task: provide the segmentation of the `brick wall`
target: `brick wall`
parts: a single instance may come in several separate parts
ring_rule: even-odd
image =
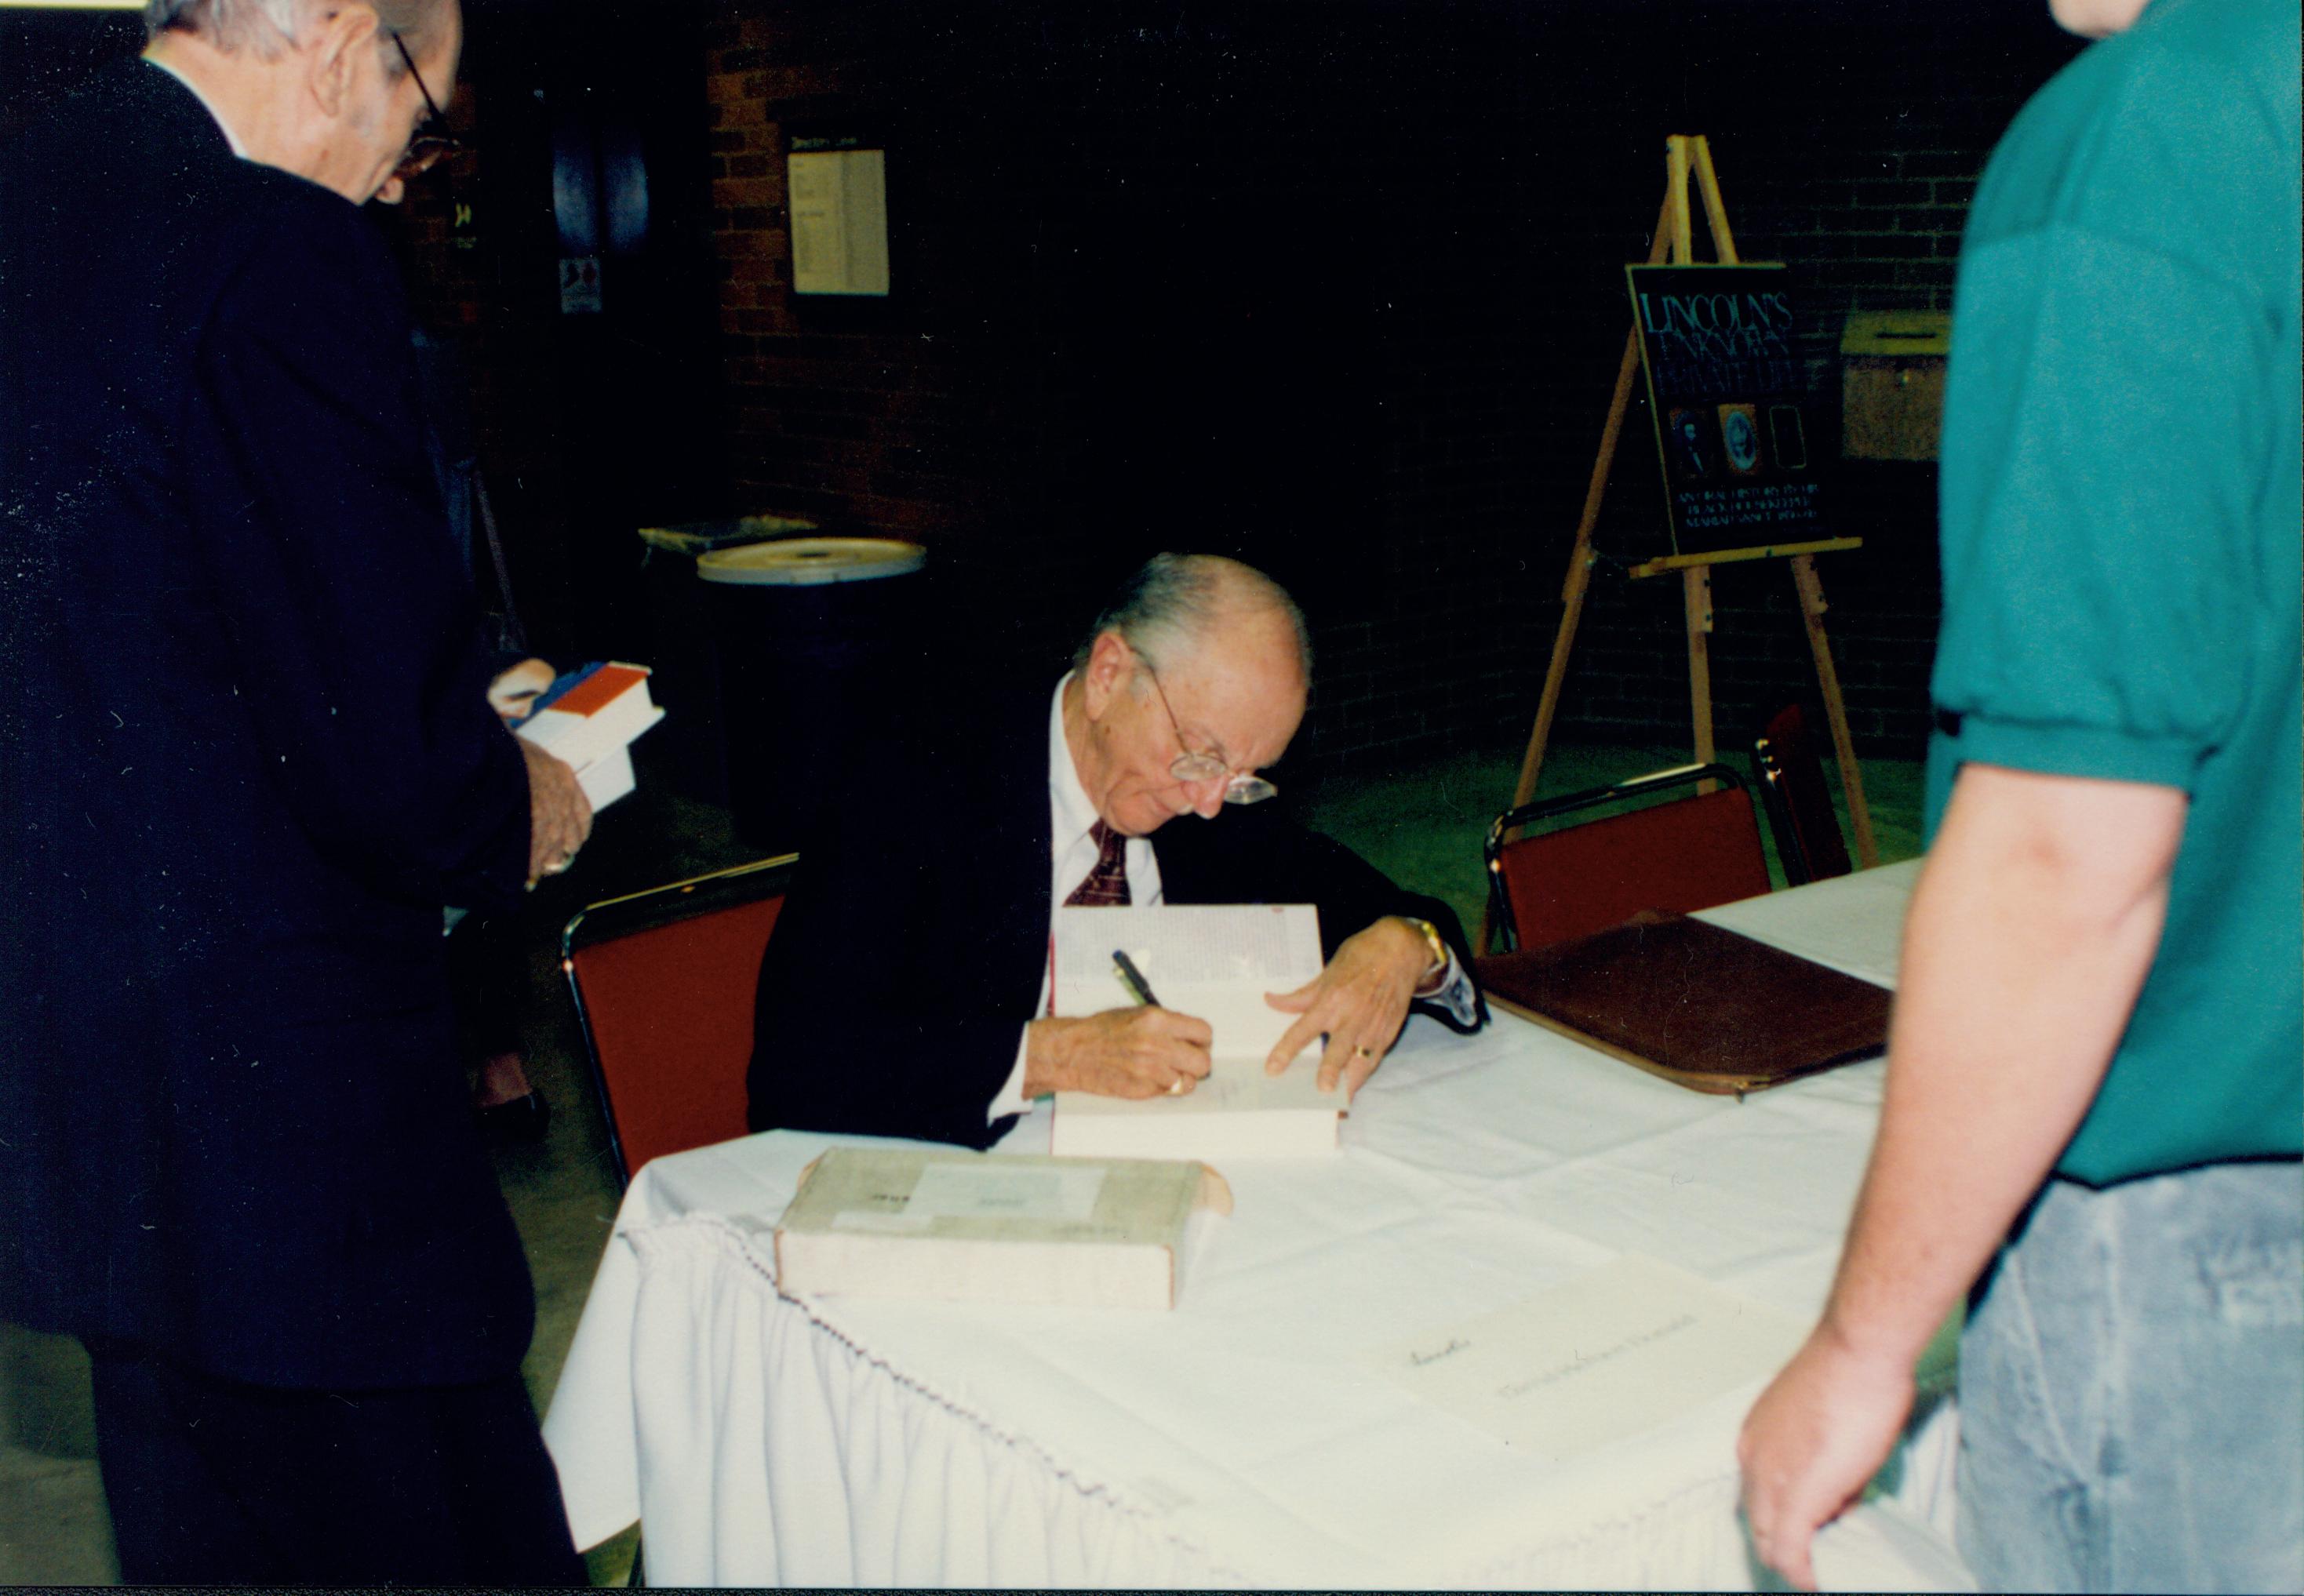
[[[1795,69],[1754,72],[1754,105],[1698,104],[1690,111],[1710,131],[1741,258],[1792,262],[1808,327],[1805,353],[1836,438],[1840,325],[1851,310],[1949,309],[1961,228],[1989,148],[2022,102],[2078,46],[2029,11],[1961,26],[1957,10],[1927,48],[1891,49],[1859,24],[1817,28],[1797,51],[1778,33],[1757,52],[1798,60]],[[1932,465],[1847,460],[1830,482],[1835,529],[1867,538],[1863,550],[1818,559],[1835,657],[1859,747],[1876,753],[1916,756],[1927,734],[1927,679],[1938,612]],[[1678,582],[1597,583],[1559,723],[1562,735],[1599,737],[1685,736],[1689,714]],[[1746,739],[1777,705],[1795,697],[1815,703],[1817,690],[1789,572],[1776,562],[1715,569],[1712,654],[1716,729],[1724,745]],[[1628,431],[1600,540],[1603,547],[1644,548],[1661,513],[1649,425],[1640,415]],[[1598,398],[1589,402],[1587,438],[1597,435]],[[1559,494],[1563,524],[1571,527],[1576,503]]]
[[[1817,0],[1697,10],[1656,0],[1529,4],[1512,0],[1040,0],[961,13],[879,0],[695,0],[676,29],[616,24],[617,0],[587,0],[589,25],[538,32],[476,21],[461,107],[481,151],[419,191],[400,220],[420,312],[470,341],[480,433],[528,605],[549,644],[586,653],[631,649],[633,525],[765,507],[929,544],[942,605],[987,654],[1052,659],[1117,574],[1158,546],[1217,547],[1267,565],[1312,612],[1324,663],[1304,749],[1317,763],[1525,734],[1558,612],[1558,589],[1622,334],[1621,262],[1645,253],[1667,131],[1708,132],[1745,258],[1792,261],[1812,330],[1806,352],[1832,399],[1840,317],[1852,308],[1944,308],[1975,173],[2013,108],[2073,49],[2029,4],[1942,0],[1923,36],[1903,16]],[[1849,464],[1834,486],[1840,522],[1868,547],[1823,561],[1834,637],[1859,737],[1876,752],[1912,752],[1921,735],[1936,598],[1930,468]],[[558,315],[549,178],[555,116],[615,92],[657,140],[650,180],[668,201],[645,308],[613,300],[603,318]],[[885,304],[824,303],[792,294],[783,163],[793,131],[864,131],[888,144],[895,293]],[[1596,584],[1561,717],[1563,735],[1677,739],[1687,727],[1677,584]],[[1774,563],[1717,573],[1714,682],[1724,739],[1813,686],[1786,571]],[[1652,550],[1662,519],[1648,423],[1633,414],[1599,536],[1617,554]],[[478,207],[469,238],[449,224],[463,200]]]
[[[1526,732],[1558,612],[1558,589],[1622,334],[1621,263],[1643,254],[1660,190],[1664,133],[1709,132],[1743,258],[1795,263],[1818,380],[1836,398],[1838,327],[1850,309],[1946,307],[1964,211],[1992,139],[2071,48],[2042,17],[1955,4],[1925,41],[1841,7],[1745,8],[1690,24],[1675,6],[1042,4],[953,24],[900,6],[722,0],[706,33],[719,314],[727,365],[729,469],[740,499],[926,542],[968,611],[1018,654],[1052,650],[1119,570],[1160,545],[1226,548],[1267,565],[1307,601],[1324,656],[1308,750],[1321,764]],[[1841,522],[1868,546],[1822,562],[1834,640],[1859,740],[1874,752],[1911,753],[1925,734],[1925,680],[1936,616],[1931,468],[1851,465],[1836,487]],[[886,303],[831,306],[792,294],[783,173],[792,128],[885,130],[896,287]],[[1596,583],[1561,718],[1563,735],[1677,739],[1688,726],[1678,583]],[[1713,683],[1724,740],[1815,686],[1786,569],[1769,562],[1716,573]],[[1633,415],[1601,530],[1605,549],[1653,545],[1662,514],[1648,421]]]

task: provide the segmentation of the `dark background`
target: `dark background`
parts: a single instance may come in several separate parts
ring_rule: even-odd
[[[1627,319],[1621,266],[1646,255],[1669,132],[1708,133],[1743,258],[1791,261],[1819,384],[1836,399],[1841,318],[1851,309],[1947,308],[1961,226],[1986,151],[2018,105],[2076,49],[2033,0],[1665,4],[1637,0],[1033,0],[957,6],[861,0],[472,0],[456,119],[473,143],[383,223],[402,251],[422,318],[465,345],[486,469],[536,641],[563,654],[650,658],[662,646],[642,598],[637,526],[775,509],[928,545],[940,670],[1053,660],[1120,573],[1157,547],[1230,551],[1271,569],[1311,612],[1323,663],[1300,764],[1329,770],[1526,735],[1559,608],[1559,587]],[[1932,466],[1846,462],[1830,484],[1835,527],[1868,546],[1820,561],[1852,722],[1865,753],[1918,753],[1936,609]],[[783,162],[789,138],[827,131],[885,140],[894,291],[885,303],[799,301],[790,293]],[[1622,581],[1603,569],[1561,714],[1561,735],[1671,741],[1688,734],[1679,584]],[[1723,745],[1743,739],[1776,704],[1815,692],[1786,569],[1767,561],[1716,572],[1713,681]],[[0,11],[0,138],[104,58],[138,47],[134,16]],[[1648,418],[1635,409],[1611,490],[1603,548],[1650,553],[1664,538]],[[556,273],[568,253],[603,259],[602,311],[562,315]],[[1810,444],[1834,453],[1836,413]]]

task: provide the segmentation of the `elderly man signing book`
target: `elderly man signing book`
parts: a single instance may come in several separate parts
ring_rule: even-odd
[[[1202,1018],[1147,1004],[1062,1018],[1049,1013],[1051,929],[1059,906],[1309,902],[1317,907],[1324,964],[1313,979],[1269,1001],[1295,1017],[1266,1061],[1278,1071],[1319,1038],[1318,1085],[1348,1098],[1373,1072],[1413,1009],[1467,1033],[1486,1022],[1460,924],[1444,903],[1404,891],[1343,848],[1276,815],[1262,770],[1280,759],[1304,714],[1310,656],[1301,614],[1280,587],[1249,567],[1217,557],[1160,555],[1136,573],[1097,620],[1063,679],[1004,694],[959,671],[944,690],[912,705],[911,729],[873,746],[829,836],[805,855],[760,975],[750,1108],[754,1128],[785,1127],[903,1136],[988,1146],[1037,1094],[1061,1090],[1139,1098],[1190,1093],[1209,1070],[1211,1031]]]

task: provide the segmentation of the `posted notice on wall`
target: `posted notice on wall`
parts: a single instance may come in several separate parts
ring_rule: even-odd
[[[1630,1254],[1505,1309],[1389,1347],[1372,1355],[1376,1368],[1410,1392],[1516,1447],[1555,1463],[1643,1432],[1743,1383],[1773,1375],[1806,1336],[1808,1322],[1720,1288],[1654,1259]]]
[[[788,156],[788,191],[794,290],[798,293],[885,297],[890,291],[885,152],[878,148],[795,148]]]

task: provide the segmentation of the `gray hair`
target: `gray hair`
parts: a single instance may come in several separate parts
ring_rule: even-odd
[[[297,39],[302,23],[319,8],[315,0],[145,0],[144,19],[148,39],[172,30],[194,33],[227,55],[246,49],[262,60],[272,60]],[[398,50],[387,47],[389,38],[396,34],[405,41],[411,54],[422,55],[450,0],[365,0],[379,17],[378,43],[384,46],[387,74],[396,77],[406,70]]]
[[[1114,631],[1156,670],[1161,660],[1186,656],[1212,636],[1222,622],[1243,611],[1271,610],[1288,621],[1300,673],[1308,685],[1311,678],[1313,653],[1309,626],[1299,605],[1277,582],[1249,565],[1220,556],[1163,553],[1151,558],[1122,585],[1075,650],[1073,670],[1084,670],[1097,638],[1106,631]]]

